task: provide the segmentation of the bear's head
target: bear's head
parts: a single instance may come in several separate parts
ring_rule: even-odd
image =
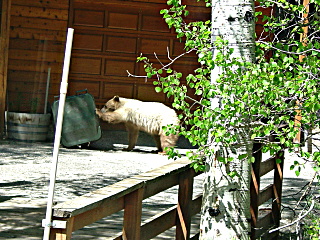
[[[114,96],[113,98],[109,100],[101,110],[103,112],[114,111],[120,107],[121,107],[120,97],[118,96]]]

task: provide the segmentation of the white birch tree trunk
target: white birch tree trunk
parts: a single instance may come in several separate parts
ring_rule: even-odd
[[[227,165],[222,163],[216,159],[219,154],[224,156],[232,154],[231,149],[223,149],[222,145],[214,158],[207,159],[208,168],[205,174],[203,200],[202,206],[200,227],[201,231],[200,239],[250,239],[250,218],[251,220],[250,211],[250,165],[247,160],[240,160],[236,159]],[[244,57],[246,61],[254,62],[254,34],[255,30],[254,11],[254,0],[212,0],[212,28],[213,42],[217,35],[229,41],[230,48],[234,48],[233,57]],[[244,127],[239,129],[240,135],[238,142],[238,146],[234,146],[236,150],[236,155],[243,154],[247,154],[252,157],[252,141],[248,133],[248,126],[244,121]],[[212,72],[212,83],[214,83],[220,70],[217,66]],[[239,175],[232,178],[227,175],[231,171],[237,171]],[[213,99],[212,102],[213,107],[217,107],[219,103],[217,99]],[[211,146],[216,148],[218,146]]]

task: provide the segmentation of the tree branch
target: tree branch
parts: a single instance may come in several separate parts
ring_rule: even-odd
[[[179,55],[173,59],[171,58],[169,54],[169,50],[167,46],[168,59],[171,61],[169,63],[165,65],[161,62],[156,53],[154,53],[155,57],[161,65],[162,67],[161,69],[167,70],[170,65],[171,65],[177,60],[185,55],[186,55],[192,52],[193,51],[198,50],[195,48],[193,48]],[[128,77],[145,78],[146,80],[144,81],[147,81],[148,78],[145,74],[144,76],[131,74],[129,71],[130,70],[126,70],[127,74],[128,72]]]
[[[295,211],[302,200],[307,194],[308,191],[310,190],[311,186],[315,179],[317,175],[317,172],[315,172],[312,178],[304,192],[301,196],[294,209]]]
[[[312,200],[310,207],[307,212],[298,218],[293,222],[277,228],[270,230],[269,233],[270,233],[281,230],[281,229],[286,228],[295,224],[299,222],[311,212],[314,207],[315,203],[315,199],[320,198],[320,194],[319,196],[317,196],[313,199]]]
[[[147,80],[147,76],[145,75],[146,76],[136,75],[131,74],[128,70],[126,70],[128,74],[128,77],[132,77],[141,78],[146,78]]]
[[[262,43],[274,50],[275,50],[288,54],[299,55],[303,55],[311,51],[315,51],[320,53],[320,50],[319,49],[315,49],[315,48],[310,49],[300,52],[294,52],[286,51],[282,49],[277,48],[266,42],[262,41],[257,41],[258,43]]]

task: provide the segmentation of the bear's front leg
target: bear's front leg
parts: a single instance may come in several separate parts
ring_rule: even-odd
[[[159,153],[163,152],[163,150],[161,144],[160,136],[158,135],[153,135],[154,139],[156,143],[157,148],[157,152]]]
[[[126,123],[126,128],[128,132],[128,137],[129,143],[128,148],[124,149],[125,151],[129,151],[133,150],[133,149],[135,146],[138,138],[139,132],[139,131],[138,127],[130,123]]]

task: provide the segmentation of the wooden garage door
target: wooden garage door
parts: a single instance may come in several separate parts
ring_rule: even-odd
[[[92,0],[76,0],[71,1],[69,26],[75,29],[70,72],[69,83],[69,93],[72,94],[77,90],[88,89],[90,93],[94,95],[97,105],[100,106],[107,100],[115,95],[131,98],[135,98],[146,101],[158,101],[170,103],[163,93],[158,94],[154,92],[154,87],[151,80],[146,82],[144,78],[140,78],[128,77],[127,70],[134,75],[145,75],[142,64],[136,62],[136,58],[142,53],[147,56],[154,59],[154,51],[164,63],[168,62],[167,57],[167,47],[169,50],[170,56],[173,57],[183,52],[184,45],[180,43],[173,31],[168,28],[159,12],[162,9],[167,7],[165,0],[153,0],[146,2],[140,1]],[[185,57],[175,64],[175,68],[186,74],[190,73],[198,65],[194,55]],[[191,13],[189,19],[210,19],[210,11],[195,1],[192,1],[195,6],[191,6],[189,9]]]

